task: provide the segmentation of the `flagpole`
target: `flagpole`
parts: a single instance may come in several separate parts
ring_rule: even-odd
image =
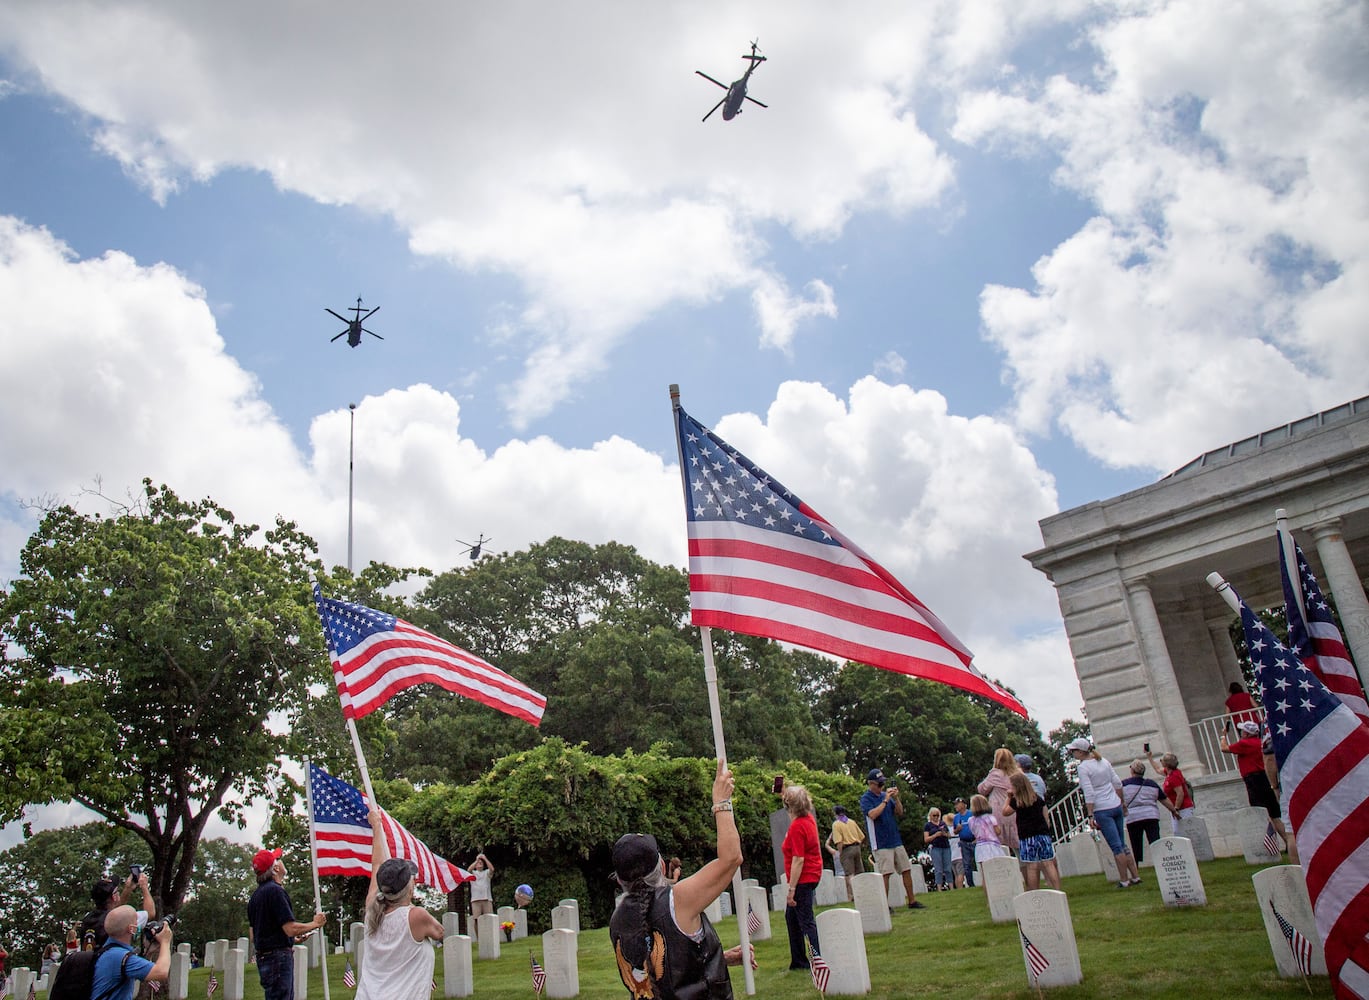
[[[312,793],[311,770],[311,761],[305,759],[305,787],[309,832],[311,865],[315,905],[315,912],[323,913],[320,889],[315,822]],[[324,1000],[330,1000],[326,950],[329,941],[323,929],[320,967],[322,976]]]
[[[1308,620],[1294,541],[1288,527],[1285,508],[1280,508],[1275,511],[1277,539],[1284,557],[1284,563],[1290,576],[1291,591],[1300,616],[1304,622]]]
[[[725,765],[727,760],[710,627],[700,626],[700,633],[716,758]],[[734,910],[738,924],[745,991],[748,996],[755,994],[754,974],[750,959],[750,934],[745,909],[749,905],[738,866],[733,875]],[[683,448],[679,436],[679,422],[676,416],[674,420],[683,492],[686,505],[689,501],[687,484],[685,478]],[[678,384],[671,384],[669,389],[673,412],[680,410],[680,393]]]

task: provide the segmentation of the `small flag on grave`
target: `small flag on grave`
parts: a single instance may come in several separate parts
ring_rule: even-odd
[[[752,936],[758,935],[762,929],[761,920],[748,901],[748,908],[747,923],[749,935]]]
[[[342,980],[344,985],[348,988],[355,989],[357,982],[355,972],[349,957],[346,958]]]
[[[1039,981],[1040,977],[1049,967],[1050,963],[1046,956],[1027,937],[1019,924],[1019,930],[1028,965],[1031,971],[1033,982]]]
[[[541,995],[545,986],[546,978],[546,972],[530,951],[531,973],[532,984],[535,992],[539,997]]]
[[[1271,899],[1269,904],[1283,935],[1288,942],[1299,969],[1304,976],[1310,976],[1312,972],[1312,948],[1310,943],[1277,909]]]
[[[831,973],[831,968],[817,951],[810,951],[810,964],[812,979],[815,986],[822,994],[826,993]]]
[[[208,982],[207,991],[207,996],[212,997],[219,987],[218,981],[213,971],[211,971]]]
[[[1270,821],[1267,825],[1263,840],[1263,845],[1268,853],[1272,855],[1279,856],[1281,852],[1275,829]]]

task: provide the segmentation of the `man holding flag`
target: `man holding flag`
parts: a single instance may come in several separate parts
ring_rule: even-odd
[[[287,873],[281,859],[282,849],[262,849],[254,857],[252,865],[259,885],[248,902],[247,912],[255,949],[257,966],[265,1000],[294,1000],[294,963],[292,947],[297,938],[325,925],[327,917],[319,911],[308,924],[295,919],[289,895],[282,886]]]

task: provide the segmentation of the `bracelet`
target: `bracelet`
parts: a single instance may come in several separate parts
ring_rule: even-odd
[[[720,812],[729,812],[733,811],[733,804],[731,798],[720,802],[713,803],[712,811],[715,815]]]

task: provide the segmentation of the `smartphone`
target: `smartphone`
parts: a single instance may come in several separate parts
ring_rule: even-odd
[[[776,775],[773,781],[772,792],[775,794],[780,794],[783,792],[784,784],[784,775]]]
[[[142,866],[140,865],[134,864],[130,866],[130,878],[136,885],[142,873]]]
[[[1151,750],[1151,746],[1149,742],[1145,742],[1143,745],[1143,751],[1149,754]]]

